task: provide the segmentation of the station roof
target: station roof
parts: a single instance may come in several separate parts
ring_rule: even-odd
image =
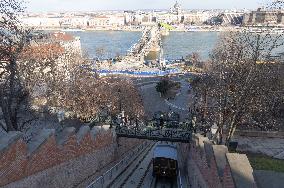
[[[156,146],[154,150],[154,158],[160,157],[163,158],[167,158],[177,160],[177,150],[175,145],[167,144],[160,144],[156,145]]]

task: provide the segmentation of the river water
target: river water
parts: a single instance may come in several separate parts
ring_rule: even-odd
[[[103,58],[112,58],[118,55],[125,55],[127,51],[131,46],[133,44],[137,42],[141,36],[141,32],[115,31],[94,31],[90,32],[72,32],[72,34],[81,38],[81,42],[82,48],[91,58],[95,58],[99,55]],[[214,47],[217,41],[219,33],[215,32],[170,32],[170,35],[163,37],[163,41],[164,57],[167,59],[179,59],[185,57],[189,54],[193,52],[198,52],[203,59],[208,59],[210,53]],[[103,53],[99,53],[98,51],[103,51]]]

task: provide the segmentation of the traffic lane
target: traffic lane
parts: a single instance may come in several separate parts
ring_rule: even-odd
[[[139,84],[145,82],[149,82],[158,81],[162,78],[164,77],[162,76],[159,76],[155,77],[140,77],[130,78],[133,82],[135,84]],[[192,77],[192,74],[186,73],[187,74],[177,75],[169,75],[169,78],[174,81],[179,81],[183,79],[187,79]]]

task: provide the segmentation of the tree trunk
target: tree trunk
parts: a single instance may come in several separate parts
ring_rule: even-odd
[[[4,119],[6,126],[6,130],[7,132],[11,131],[15,131],[15,128],[14,128],[12,120],[11,115],[9,112],[8,106],[7,103],[3,98],[2,96],[1,102],[1,106]]]
[[[234,114],[232,118],[232,120],[230,124],[230,128],[226,139],[226,144],[228,147],[229,142],[230,142],[233,135],[236,129],[235,118],[236,120],[236,114]]]
[[[204,105],[203,109],[204,107],[203,114],[203,119],[205,119],[207,115],[207,108],[208,104],[207,106],[208,102],[208,99],[207,88],[204,93]]]

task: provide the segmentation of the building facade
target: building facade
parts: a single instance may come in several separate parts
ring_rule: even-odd
[[[259,8],[258,10],[247,13],[244,15],[244,19],[243,24],[247,26],[284,26],[284,18],[283,20],[284,11],[280,9],[278,10],[269,10],[261,9]]]

